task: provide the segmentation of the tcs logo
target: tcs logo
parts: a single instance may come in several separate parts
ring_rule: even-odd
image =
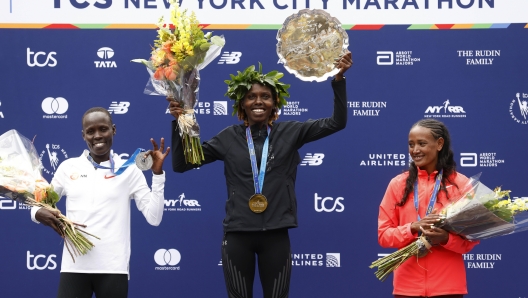
[[[43,67],[47,66],[50,67],[54,67],[57,65],[57,61],[54,56],[54,55],[58,54],[55,52],[51,52],[46,55],[46,53],[44,52],[34,52],[29,48],[27,48],[27,65],[31,67],[37,66],[39,67]],[[39,58],[39,56],[46,56],[45,60],[44,62],[44,58]],[[41,62],[38,61],[40,60]]]
[[[51,254],[46,259],[46,256],[41,254],[39,255],[32,255],[29,250],[28,252],[27,250],[27,269],[32,270],[36,269],[39,270],[45,270],[43,269],[53,270],[57,268],[57,264],[54,259],[56,256],[55,254]],[[39,263],[43,265],[39,267]],[[40,262],[39,259],[44,259]]]
[[[342,202],[345,199],[343,197],[339,197],[334,200],[332,197],[324,197],[326,198],[319,197],[317,193],[315,193],[314,198],[314,203],[315,211],[318,212],[343,212],[345,208]],[[333,206],[332,204],[331,202],[333,202]]]

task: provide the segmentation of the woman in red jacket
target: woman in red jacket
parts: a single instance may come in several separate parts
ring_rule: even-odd
[[[447,205],[450,201],[459,197],[468,180],[466,176],[456,172],[456,164],[454,160],[449,132],[442,122],[432,119],[425,119],[413,124],[409,134],[409,153],[413,159],[407,171],[393,178],[390,182],[380,206],[378,221],[378,241],[381,246],[400,249],[415,241],[421,232],[433,246],[430,253],[421,258],[413,257],[405,262],[394,271],[393,294],[395,298],[412,297],[441,297],[460,298],[467,293],[465,266],[462,254],[468,252],[480,242],[467,240],[432,225],[439,221],[439,216],[428,210],[438,210]]]

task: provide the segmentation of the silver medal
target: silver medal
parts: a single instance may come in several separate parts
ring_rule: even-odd
[[[135,159],[135,162],[138,168],[143,171],[149,170],[152,166],[153,162],[152,156],[150,155],[148,155],[145,159],[144,157],[144,153],[142,152],[138,154]]]

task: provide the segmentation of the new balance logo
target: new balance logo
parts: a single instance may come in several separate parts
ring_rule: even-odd
[[[130,106],[130,102],[122,102],[116,103],[118,102],[112,102],[108,110],[110,114],[114,113],[115,114],[124,114],[128,112],[128,107]]]
[[[323,162],[323,158],[326,156],[322,153],[318,153],[310,154],[312,153],[307,153],[300,165],[303,166],[307,166],[305,165],[312,166],[318,166],[322,164]]]
[[[240,62],[240,58],[242,55],[242,53],[240,52],[223,52],[222,55],[219,60],[218,64],[236,64]]]

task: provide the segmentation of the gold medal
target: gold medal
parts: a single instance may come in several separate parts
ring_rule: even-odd
[[[260,194],[254,194],[249,200],[249,208],[255,213],[261,213],[265,211],[267,207],[268,203],[266,198],[264,195]]]

